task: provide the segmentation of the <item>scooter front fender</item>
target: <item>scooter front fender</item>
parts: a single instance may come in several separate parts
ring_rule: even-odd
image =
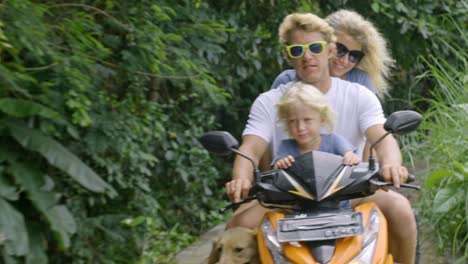
[[[262,227],[258,233],[257,239],[261,261],[267,264],[279,263],[282,258],[292,263],[302,264],[303,263],[318,263],[310,251],[307,242],[293,242],[277,243],[281,247],[274,247],[274,240],[271,236],[276,236],[277,224],[278,220],[285,218],[283,213],[270,212],[265,214],[264,218],[262,222]],[[374,209],[378,213],[379,219],[378,231],[371,263],[385,264],[389,264],[393,263],[393,258],[388,252],[388,238],[387,223],[384,216],[375,203],[370,202],[356,207],[354,210],[361,213],[364,227],[367,227],[371,213]],[[343,263],[351,263],[361,252],[363,248],[364,235],[357,235],[348,237],[337,239],[333,256],[328,264]],[[268,224],[272,230],[268,231]],[[356,263],[364,263],[356,260]],[[278,256],[279,253],[283,256]]]

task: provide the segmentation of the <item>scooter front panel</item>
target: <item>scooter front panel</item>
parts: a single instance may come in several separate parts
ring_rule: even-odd
[[[373,252],[372,253],[371,261],[367,262],[363,262],[356,260],[357,256],[362,253],[365,241],[364,240],[364,235],[356,236],[338,240],[336,251],[334,257],[330,263],[354,263],[351,261],[356,261],[355,263],[370,263],[387,264],[393,263],[393,257],[388,252],[388,236],[387,223],[384,216],[375,203],[369,202],[356,207],[355,210],[361,212],[363,216],[363,224],[365,229],[368,227],[370,218],[373,211],[377,212],[379,219],[377,236]]]
[[[369,219],[373,211],[377,212],[379,216],[378,228],[378,232],[373,252],[371,257],[372,261],[370,263],[388,264],[393,263],[393,257],[388,252],[388,237],[387,224],[383,215],[375,203],[366,203],[355,208],[354,210],[362,215],[362,223],[365,229],[369,223]],[[274,260],[271,254],[271,251],[266,243],[266,239],[264,231],[260,230],[258,237],[259,251],[262,263],[287,263],[288,260],[292,263],[317,263],[316,259],[312,255],[306,242],[286,242],[280,243],[283,251],[283,256],[287,259],[279,262]],[[342,263],[349,263],[362,253],[364,240],[364,235],[356,235],[337,239],[335,250],[329,264]],[[264,220],[271,222],[271,230],[277,231],[279,227],[278,221],[283,221],[285,216],[280,213],[270,212],[265,215]],[[361,263],[359,261],[355,263]]]

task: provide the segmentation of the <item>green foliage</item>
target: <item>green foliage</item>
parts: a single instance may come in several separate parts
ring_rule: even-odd
[[[66,248],[70,246],[70,235],[76,232],[76,225],[73,217],[65,206],[56,204],[58,201],[54,194],[49,190],[52,188],[43,188],[44,183],[46,180],[38,168],[32,167],[27,163],[12,163],[10,169],[11,173],[18,185],[20,185],[38,211],[40,211],[50,225],[50,228],[55,232],[57,232],[62,246]]]
[[[138,262],[142,264],[147,263],[172,263],[171,260],[176,256],[173,254],[193,243],[193,237],[183,231],[178,224],[174,225],[169,231],[165,228],[161,228],[153,218],[145,217],[140,216],[132,219],[127,219],[122,222],[132,229],[134,234],[138,234],[143,233],[143,237],[137,238],[139,250],[141,251],[140,258]],[[135,231],[142,228],[143,232]],[[160,242],[164,241],[164,243]]]
[[[468,253],[466,246],[468,239],[468,165],[466,161],[468,140],[466,136],[466,128],[468,124],[467,104],[468,100],[467,79],[467,51],[462,47],[468,44],[465,31],[461,30],[455,20],[451,20],[455,29],[458,34],[456,39],[463,39],[462,44],[451,38],[437,39],[440,45],[444,45],[446,50],[450,52],[449,56],[441,55],[424,57],[420,59],[427,67],[427,71],[419,78],[432,80],[437,86],[432,93],[432,98],[419,98],[431,106],[424,113],[425,118],[422,124],[420,132],[414,144],[419,154],[430,166],[430,171],[426,178],[425,187],[421,201],[421,206],[424,222],[430,223],[439,242],[439,247],[441,251],[451,248],[449,254],[462,263],[468,258]]]
[[[218,184],[220,174],[206,152],[200,148],[196,139],[205,132],[216,128],[216,109],[226,104],[230,94],[218,84],[212,73],[216,68],[210,58],[220,58],[230,30],[209,16],[210,10],[203,4],[194,12],[194,3],[185,0],[176,5],[170,1],[86,1],[78,3],[63,3],[59,1],[27,1],[11,0],[0,5],[0,120],[0,202],[4,213],[0,221],[0,251],[5,262],[24,261],[28,263],[91,263],[130,263],[151,253],[153,257],[169,256],[189,242],[192,236],[223,220],[222,216],[212,210],[221,206]],[[140,216],[153,221],[158,227],[130,229],[120,221]],[[169,238],[165,248],[157,248],[160,236]],[[151,237],[142,249],[140,237]]]
[[[4,251],[7,255],[16,256],[22,256],[28,253],[28,237],[25,224],[24,218],[22,214],[20,213],[13,207],[4,199],[0,198],[0,208],[2,212],[0,219],[0,245],[4,245]]]
[[[29,150],[39,152],[42,156],[46,158],[48,162],[67,173],[84,187],[95,192],[102,192],[108,189],[113,190],[110,186],[105,183],[94,171],[87,166],[78,158],[59,143],[49,138],[44,136],[39,132],[34,129],[29,129],[28,127],[9,124],[8,127],[13,138],[25,148]]]
[[[468,211],[468,198],[467,194],[468,190],[468,163],[462,165],[456,161],[453,165],[447,164],[447,170],[437,170],[431,173],[427,176],[426,187],[427,188],[422,201],[422,208],[424,211],[425,222],[430,222],[440,242],[439,247],[442,252],[449,247],[451,248],[450,253],[454,258],[466,259],[468,255],[466,244],[468,240],[468,225],[467,221]]]
[[[0,253],[5,263],[151,263],[155,261],[171,262],[176,251],[192,242],[195,236],[226,218],[215,210],[226,203],[220,199],[223,184],[230,176],[231,160],[213,160],[196,141],[205,131],[221,129],[230,131],[239,138],[252,102],[259,93],[268,90],[275,76],[287,66],[279,51],[277,28],[284,16],[294,11],[313,12],[322,16],[344,6],[353,8],[376,21],[389,41],[400,66],[394,96],[399,97],[386,105],[398,109],[401,101],[413,102],[426,116],[417,146],[408,149],[430,149],[436,171],[427,183],[441,192],[432,191],[430,198],[440,197],[426,207],[432,210],[444,204],[443,194],[453,194],[448,214],[462,215],[458,203],[460,196],[456,190],[458,168],[466,153],[459,147],[467,142],[463,137],[466,118],[456,105],[466,103],[466,36],[459,33],[466,9],[465,1],[417,2],[392,1],[288,1],[284,0],[234,1],[163,0],[159,1],[55,1],[8,0],[0,4],[0,207]],[[467,231],[461,221],[448,225],[455,230],[444,233],[444,238],[463,238],[451,244],[458,253]],[[435,213],[441,226],[448,221],[441,213]],[[418,83],[413,85],[414,75],[425,71]],[[418,100],[414,93],[430,98]],[[442,164],[454,164],[449,169]]]
[[[60,116],[58,113],[48,108],[36,103],[29,101],[20,99],[6,98],[2,98],[0,101],[0,111],[11,116],[18,117],[28,117],[36,115],[43,116],[41,117],[52,119],[59,118]]]

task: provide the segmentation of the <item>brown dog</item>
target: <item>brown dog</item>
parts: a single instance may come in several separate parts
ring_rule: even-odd
[[[240,227],[235,227],[227,230],[218,237],[214,239],[211,253],[208,260],[208,264],[260,264],[258,253],[257,242],[256,237],[257,231],[251,229]]]

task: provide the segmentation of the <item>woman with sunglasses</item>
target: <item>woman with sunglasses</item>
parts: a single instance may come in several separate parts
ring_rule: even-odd
[[[331,58],[330,65],[330,75],[336,77],[361,84],[375,93],[382,99],[388,90],[388,84],[386,80],[389,76],[390,70],[394,65],[394,61],[391,57],[386,45],[386,41],[370,21],[366,20],[359,14],[353,11],[345,10],[339,10],[329,15],[326,20],[334,29],[337,37],[336,48],[337,53],[335,57]],[[272,85],[272,89],[290,81],[296,80],[296,75],[295,70],[285,70],[277,77]],[[310,45],[309,48],[312,53],[317,52],[318,45]],[[294,51],[298,54],[300,48],[295,50],[289,49],[287,51]],[[301,50],[302,55],[306,50]]]

